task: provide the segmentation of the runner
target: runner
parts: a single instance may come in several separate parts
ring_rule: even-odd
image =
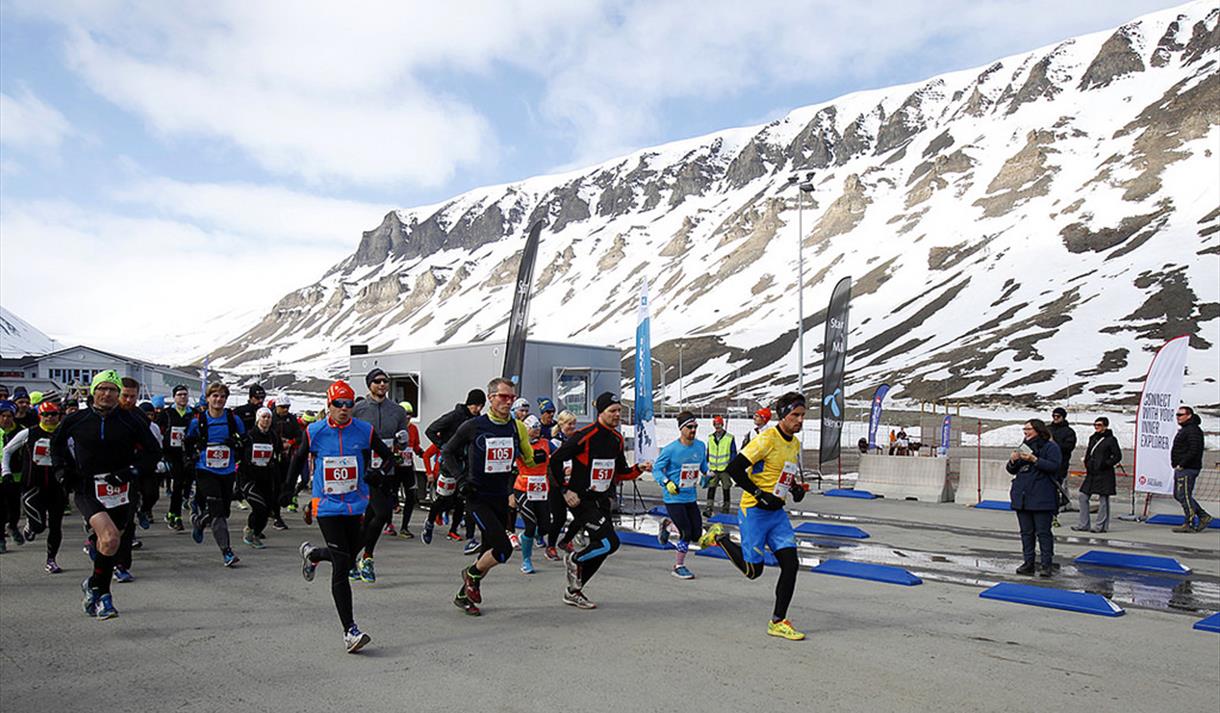
[[[682,411],[677,417],[679,428],[679,438],[662,449],[654,464],[653,477],[663,489],[662,494],[667,513],[660,526],[658,538],[662,545],[669,543],[672,533],[677,535],[675,562],[672,575],[681,579],[692,579],[696,576],[685,566],[685,559],[691,543],[698,541],[702,533],[702,521],[698,506],[698,488],[701,480],[707,481],[708,466],[708,447],[695,437],[697,432],[697,421],[690,411]]]
[[[465,504],[462,498],[457,493],[457,482],[454,477],[442,471],[439,475],[436,482],[436,494],[421,535],[424,544],[431,544],[433,537],[433,531],[435,526],[444,524],[442,519],[446,513],[450,513],[450,526],[447,538],[452,541],[460,542],[463,538],[457,531],[465,513]]]
[[[164,518],[170,530],[180,531],[184,529],[181,516],[184,499],[189,491],[193,480],[194,471],[187,458],[184,448],[186,431],[195,413],[188,405],[189,393],[187,386],[179,384],[172,388],[173,405],[161,412],[158,422],[163,436],[162,447],[165,458],[169,466],[170,487],[171,491],[169,509]]]
[[[280,437],[271,429],[273,417],[270,408],[263,407],[256,412],[255,425],[246,440],[244,456],[238,470],[238,487],[251,508],[243,534],[243,543],[255,549],[265,549],[265,529],[269,519],[272,503],[277,489],[275,484],[282,476],[281,462],[284,456]]]
[[[11,536],[16,544],[24,544],[24,538],[18,527],[20,515],[21,477],[22,463],[18,462],[11,467],[10,472],[0,478],[0,554],[7,551],[6,533]],[[6,445],[8,441],[24,430],[15,420],[16,406],[11,400],[0,401],[0,446]]]
[[[565,539],[582,530],[588,535],[589,544],[578,553],[569,552],[565,557],[567,582],[563,602],[582,609],[593,609],[597,606],[583,594],[583,587],[595,574],[608,556],[617,550],[620,543],[610,518],[611,511],[610,488],[617,476],[637,476],[643,471],[652,470],[651,462],[628,466],[625,459],[623,438],[618,430],[621,420],[621,405],[617,396],[606,391],[596,398],[597,419],[590,425],[573,433],[553,455],[548,470],[550,488],[562,490],[564,500],[574,516]],[[565,480],[565,464],[568,460],[572,463],[570,476]]]
[[[230,394],[228,387],[220,382],[213,382],[206,389],[207,407],[191,420],[185,440],[199,454],[195,464],[198,511],[192,515],[192,537],[197,544],[202,544],[205,530],[210,526],[216,543],[222,554],[222,561],[225,567],[233,567],[240,559],[232,552],[228,524],[234,492],[234,482],[238,456],[243,453],[246,440],[244,427],[233,411],[224,406]]]
[[[5,441],[3,449],[2,471],[5,478],[11,477],[14,462],[24,463],[23,491],[21,501],[26,517],[26,525],[23,536],[26,541],[33,541],[42,531],[47,530],[47,556],[44,568],[47,573],[55,574],[61,571],[56,559],[62,539],[62,523],[66,502],[62,487],[54,476],[49,445],[62,416],[57,403],[45,401],[38,406],[40,424],[32,429],[24,429]]]
[[[541,422],[536,416],[528,416],[525,421],[530,446],[535,453],[535,466],[526,465],[519,455],[517,461],[518,475],[515,482],[513,495],[517,505],[517,509],[524,521],[524,539],[519,540],[522,558],[521,570],[523,574],[535,574],[535,569],[532,563],[532,554],[536,539],[540,546],[545,543],[545,537],[552,529],[548,496],[547,464],[545,460],[551,451],[550,441],[542,436]]]
[[[86,615],[104,620],[117,616],[110,591],[110,583],[121,536],[120,524],[131,520],[129,484],[140,474],[151,473],[160,457],[160,447],[143,421],[134,414],[117,408],[122,378],[111,369],[96,374],[91,383],[92,406],[66,417],[51,439],[52,466],[56,479],[74,494],[74,503],[98,538],[92,576],[81,582],[84,595],[82,607]]]
[[[546,536],[546,545],[545,556],[552,561],[560,561],[557,547],[567,521],[567,507],[561,490],[557,488],[548,488],[548,503],[551,527]],[[558,450],[562,443],[576,432],[576,415],[565,409],[556,417],[556,424],[551,441],[551,452]],[[571,472],[571,461],[563,464],[565,483]],[[572,551],[572,546],[569,539],[565,546],[566,551]]]
[[[302,573],[306,581],[313,581],[319,561],[332,562],[331,592],[344,632],[344,644],[348,653],[354,653],[370,642],[370,637],[359,629],[354,620],[351,587],[348,576],[361,541],[361,518],[368,505],[370,479],[375,485],[386,476],[366,467],[371,451],[379,456],[387,466],[393,460],[393,452],[380,441],[369,424],[352,418],[355,394],[346,382],[336,381],[327,389],[328,417],[308,426],[289,466],[285,496],[292,492],[298,475],[312,458],[312,500],[306,512],[315,512],[326,546],[314,547],[308,541],[301,543]]]
[[[399,404],[406,414],[408,423],[407,430],[407,438],[405,443],[398,443],[399,461],[396,467],[396,475],[403,493],[401,526],[398,531],[397,536],[402,539],[413,539],[414,535],[409,529],[409,522],[418,501],[418,478],[415,466],[415,456],[423,456],[424,452],[421,448],[418,429],[413,422],[413,406],[405,401]]]
[[[806,411],[805,398],[797,392],[787,392],[775,404],[779,421],[750,440],[730,463],[726,471],[742,489],[738,516],[741,544],[734,543],[719,524],[712,525],[700,540],[700,547],[720,546],[737,568],[749,579],[757,579],[764,571],[764,548],[769,548],[779,562],[780,570],[773,615],[767,626],[767,634],[795,641],[804,639],[806,635],[792,628],[787,612],[794,590],[799,566],[794,532],[784,508],[785,500],[789,492],[798,503],[805,494],[804,485],[798,481],[799,474],[800,442],[796,435],[800,433]],[[761,472],[752,472],[756,463],[764,466]]]
[[[530,445],[525,425],[513,417],[510,406],[516,397],[515,386],[507,379],[498,377],[489,382],[487,391],[490,402],[488,413],[463,423],[442,449],[442,468],[458,482],[459,492],[465,496],[470,516],[476,523],[483,537],[476,561],[462,571],[463,584],[454,598],[454,604],[470,615],[480,616],[481,581],[493,567],[508,561],[514,551],[506,530],[513,465],[519,455],[527,468],[536,465],[534,450]]]
[[[375,583],[374,550],[385,526],[392,521],[399,486],[395,464],[397,459],[396,455],[385,465],[388,475],[376,484],[370,484],[368,491],[369,498],[361,535],[363,553],[356,563],[358,578],[368,583]],[[365,377],[369,397],[355,404],[351,417],[371,425],[375,436],[392,452],[396,438],[401,432],[401,440],[406,442],[408,421],[404,408],[387,398],[389,387],[389,377],[381,368],[373,368]],[[379,470],[383,468],[382,458],[375,451],[371,456],[369,465],[371,469]]]
[[[123,583],[135,582],[135,576],[131,573],[134,549],[142,548],[143,542],[136,536],[137,514],[142,508],[142,487],[145,479],[156,479],[155,471],[150,471],[133,481],[130,494],[130,506],[127,510],[131,517],[123,527],[119,549],[115,557],[114,580]],[[138,416],[143,415],[137,407],[137,403],[140,391],[140,383],[132,377],[122,377],[118,405],[120,409]],[[96,551],[96,533],[90,533],[90,549]],[[154,438],[159,438],[157,433],[153,432]]]
[[[472,389],[468,394],[464,404],[456,404],[454,410],[441,416],[425,429],[425,434],[433,444],[442,450],[447,441],[465,421],[475,418],[480,414],[487,400],[485,393],[479,389]],[[475,524],[469,513],[469,508],[464,508],[466,512],[466,536],[467,542],[463,550],[464,554],[473,554],[479,550],[481,544],[475,537]],[[457,494],[457,498],[462,498],[461,494]],[[438,495],[440,489],[438,481]]]
[[[137,521],[141,529],[148,529],[152,522],[152,510],[160,496],[161,477],[168,472],[168,467],[162,459],[157,465],[155,472],[147,477],[141,478],[138,484],[140,505],[137,514]],[[156,421],[155,405],[148,401],[139,403],[137,408],[149,420],[149,428],[159,443],[164,443],[163,435]]]
[[[555,434],[555,425],[556,408],[552,400],[546,397],[540,397],[538,401],[541,437],[548,440],[552,439]]]
[[[282,517],[281,506],[289,461],[302,435],[304,427],[301,420],[291,412],[292,399],[286,394],[280,394],[276,399],[272,425],[272,429],[280,439],[283,456],[280,462],[280,473],[275,482],[274,491],[274,498],[271,504],[271,524],[275,530],[285,530],[289,529]],[[289,511],[296,511],[295,490],[291,494]]]
[[[253,430],[258,410],[264,407],[264,402],[266,395],[265,389],[260,384],[255,384],[249,387],[247,403],[237,407],[231,411],[241,422],[247,434]]]

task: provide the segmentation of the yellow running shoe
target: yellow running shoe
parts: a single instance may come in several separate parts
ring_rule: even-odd
[[[698,543],[700,547],[705,549],[711,547],[718,546],[716,538],[724,534],[724,529],[721,524],[715,523],[709,527],[707,531],[701,536]]]
[[[778,622],[772,621],[768,623],[767,631],[768,635],[779,637],[794,641],[799,641],[805,639],[805,634],[794,629],[789,620],[785,619]]]

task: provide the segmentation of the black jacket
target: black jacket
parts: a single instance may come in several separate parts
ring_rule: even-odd
[[[70,492],[79,487],[81,483],[95,475],[117,473],[134,467],[141,476],[151,477],[162,454],[161,446],[153,436],[147,420],[139,411],[126,411],[117,407],[104,414],[93,408],[83,409],[67,416],[56,430],[51,440],[51,452],[54,470],[63,472],[61,481]]]
[[[1204,449],[1204,436],[1200,426],[1201,420],[1198,414],[1194,414],[1180,428],[1174,439],[1171,449],[1171,465],[1176,469],[1196,470],[1202,468],[1202,460]]]
[[[1116,481],[1115,468],[1121,461],[1122,455],[1119,443],[1109,428],[1091,435],[1084,458],[1086,475],[1080,488],[1081,493],[1092,495],[1116,495]]]
[[[1059,467],[1058,476],[1061,481],[1067,475],[1071,461],[1071,456],[1077,444],[1077,435],[1065,417],[1062,422],[1057,424],[1053,422],[1047,425],[1054,441],[1060,447],[1061,458]]]
[[[471,414],[466,405],[462,404],[456,404],[454,410],[443,415],[432,422],[425,430],[425,435],[438,448],[442,448],[464,422],[477,416]]]

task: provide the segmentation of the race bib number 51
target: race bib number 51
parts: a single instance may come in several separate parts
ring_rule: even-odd
[[[590,473],[590,488],[596,492],[604,492],[608,490],[613,479],[615,471],[615,459],[593,459],[591,464]]]
[[[356,456],[328,456],[323,458],[323,493],[330,495],[343,494],[355,491],[358,483],[358,469]]]

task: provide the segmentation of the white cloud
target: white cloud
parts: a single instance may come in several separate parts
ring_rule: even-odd
[[[11,149],[26,150],[56,150],[65,138],[73,133],[72,125],[58,110],[42,101],[27,89],[23,89],[18,97],[0,92],[0,144]]]

